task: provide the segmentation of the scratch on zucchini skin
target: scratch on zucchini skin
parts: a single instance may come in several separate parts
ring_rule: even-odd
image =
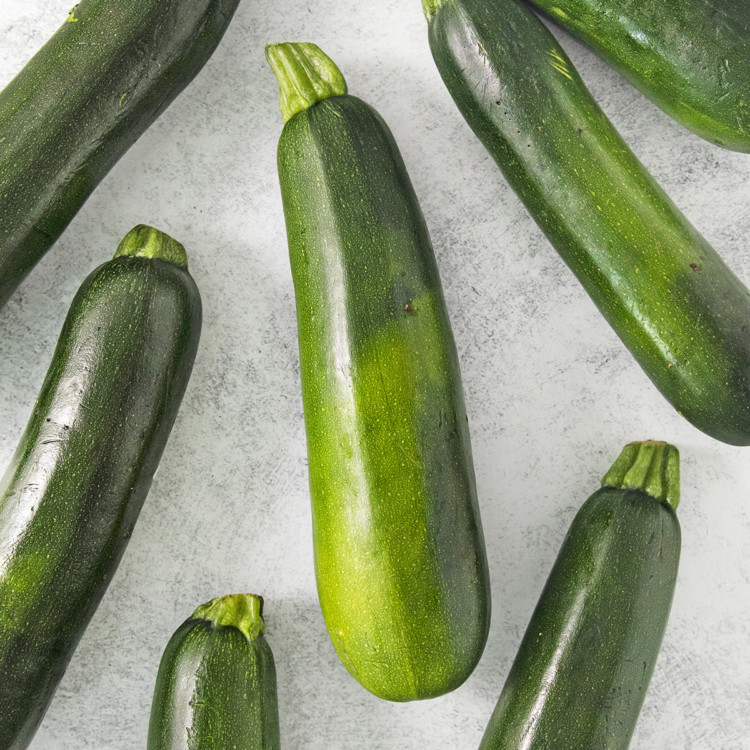
[[[556,50],[552,49],[547,54],[554,59],[550,63],[553,68],[570,80],[574,80],[573,79],[568,69],[565,61]]]

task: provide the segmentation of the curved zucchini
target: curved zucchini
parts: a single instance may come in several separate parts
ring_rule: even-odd
[[[160,663],[152,705],[147,750],[278,750],[280,745],[275,665],[271,650],[264,637],[265,625],[262,618],[263,598],[250,594],[220,597],[201,606],[178,629],[169,641]]]
[[[71,12],[67,20],[0,94],[0,307],[59,236],[106,173],[200,70],[219,42],[240,0],[82,0]]]
[[[640,0],[636,2],[621,0],[530,0],[534,4],[572,34],[580,39],[669,115],[700,136],[718,145],[741,152],[750,152],[750,8],[745,0],[722,0],[718,3],[700,0]]]
[[[674,511],[679,501],[679,455],[669,444],[646,442],[629,444],[602,481],[602,488],[585,502],[573,522],[538,603],[479,749],[484,750],[571,750],[627,750],[655,664],[671,607],[680,556],[680,526]]]
[[[185,249],[171,238],[149,227],[137,227],[124,238],[114,259],[98,268],[85,280],[70,308],[49,370],[25,432],[0,486],[0,693],[0,746],[5,750],[20,750],[28,745],[45,712],[58,683],[123,554],[167,440],[191,372],[199,338],[201,313],[199,292],[187,271]]]
[[[349,672],[369,690],[384,699],[402,701],[432,697],[453,690],[468,677],[482,654],[491,614],[488,575],[458,363],[435,260],[424,220],[396,144],[386,125],[371,107],[349,94],[339,70],[314,44],[285,44],[268,47],[266,55],[279,80],[285,126],[279,143],[278,164],[296,298],[303,400],[308,449],[316,575],[321,608],[334,646]]]
[[[646,373],[677,410],[700,429],[719,440],[738,445],[750,444],[750,293],[675,206],[633,154],[591,96],[557,41],[533,12],[516,0],[426,0],[430,46],[442,78],[468,123],[483,142],[524,204]]]

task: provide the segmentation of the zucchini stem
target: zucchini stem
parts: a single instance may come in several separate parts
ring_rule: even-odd
[[[675,511],[680,501],[679,454],[677,448],[665,442],[657,441],[643,441],[628,444],[602,480],[602,486],[623,489],[639,490],[666,504]]]
[[[335,63],[314,43],[283,43],[267,45],[265,50],[266,58],[278,82],[282,117],[284,124],[296,114],[329,97],[346,95],[347,91],[346,81]]]
[[[165,233],[150,226],[141,224],[135,227],[123,238],[116,251],[114,257],[128,256],[158,259],[173,263],[184,268],[188,266],[187,254],[183,245]]]
[[[265,634],[265,624],[262,616],[263,600],[261,596],[253,594],[234,594],[213,599],[197,608],[193,614],[193,618],[206,620],[217,626],[234,627],[242,632],[249,641],[253,641]]]

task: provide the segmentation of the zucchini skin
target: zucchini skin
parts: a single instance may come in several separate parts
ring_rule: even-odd
[[[308,450],[316,576],[321,607],[331,639],[344,665],[363,686],[382,699],[402,701],[434,697],[456,688],[471,674],[484,648],[491,616],[488,574],[458,362],[437,268],[424,220],[395,141],[385,123],[371,107],[354,96],[344,95],[324,99],[288,119],[279,143],[278,162],[297,308],[302,390]]]
[[[750,444],[750,292],[680,212],[630,150],[590,94],[556,40],[530,9],[512,0],[444,0],[429,19],[430,46],[442,78],[463,115],[503,171],[506,179],[628,349],[661,392],[692,424],[718,440],[735,445]]]
[[[71,12],[71,16],[0,94],[0,307],[4,304],[21,281],[49,249],[108,171],[201,69],[221,39],[239,0],[82,0]]]
[[[627,750],[657,658],[671,606],[677,574],[681,541],[679,522],[673,509],[642,491],[602,488],[588,499],[575,518],[542,593],[482,741],[479,750],[507,750],[512,747],[527,750]]]
[[[724,0],[720,3],[700,2],[693,0],[638,0],[530,0],[533,4],[561,26],[586,44],[675,120],[705,139],[725,148],[743,152],[750,152],[750,98],[747,93],[750,82],[750,10],[746,1]]]
[[[191,371],[200,333],[201,309],[199,293],[187,270],[170,261],[123,255],[99,267],[84,282],[70,308],[47,376],[23,437],[0,486],[0,671],[0,748],[20,750],[29,744],[75,649],[113,575],[129,539],[171,429]]]
[[[170,639],[160,664],[153,699],[147,746],[148,750],[280,750],[280,738],[275,664],[270,646],[263,636],[248,637],[236,627],[216,623],[196,613],[185,621]]]

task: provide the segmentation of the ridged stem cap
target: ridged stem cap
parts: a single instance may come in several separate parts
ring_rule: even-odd
[[[302,42],[271,44],[266,46],[266,58],[278,82],[282,117],[284,124],[297,113],[308,108],[317,102],[333,96],[341,96],[347,93],[346,81],[335,63],[315,44]]]
[[[655,441],[643,441],[628,444],[602,480],[602,486],[623,489],[639,490],[663,502],[675,510],[680,502],[679,453],[677,448],[665,442]]]
[[[234,627],[242,632],[248,640],[255,640],[265,634],[265,624],[262,616],[263,600],[261,596],[253,594],[234,594],[213,599],[197,608],[193,614],[192,618],[206,620],[218,626]]]
[[[188,266],[187,254],[183,245],[165,233],[152,227],[143,224],[135,227],[123,238],[118,247],[114,257],[129,256],[159,259],[173,263],[184,268]]]

